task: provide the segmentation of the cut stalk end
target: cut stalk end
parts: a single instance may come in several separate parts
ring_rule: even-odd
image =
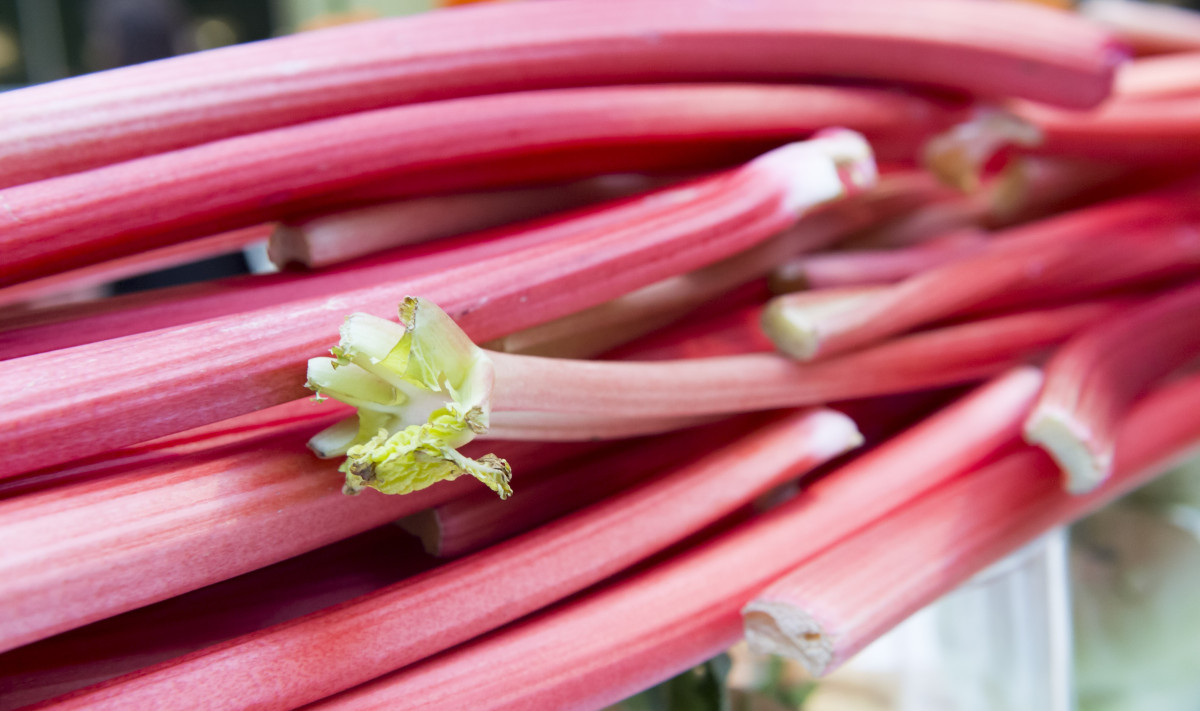
[[[752,166],[775,173],[787,186],[784,201],[785,208],[800,216],[816,206],[875,186],[878,176],[871,147],[861,134],[847,129],[831,129],[820,132],[810,140],[789,144],[771,151],[752,161]]]
[[[808,614],[794,605],[780,602],[754,601],[742,609],[745,637],[753,651],[795,659],[813,676],[818,677],[825,673],[833,660],[834,644],[819,624]]]
[[[1046,412],[1040,409],[1033,413],[1027,421],[1024,430],[1024,437],[1027,442],[1046,451],[1063,471],[1065,489],[1073,494],[1084,494],[1090,492],[1106,480],[1111,473],[1113,460],[1112,452],[1097,452],[1089,445],[1090,437],[1079,429],[1066,413]]]

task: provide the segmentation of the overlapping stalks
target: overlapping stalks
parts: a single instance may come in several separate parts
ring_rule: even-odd
[[[1168,467],[1200,443],[1194,363],[1200,243],[1195,56],[1132,60],[1097,23],[1025,4],[952,0],[756,0],[752,2],[561,0],[474,7],[325,30],[18,90],[0,96],[0,377],[0,709],[41,702],[44,708],[598,708],[662,680],[715,653],[743,635],[824,674],[917,608],[1048,527],[1072,520]],[[267,238],[277,261],[307,267],[110,298],[80,292],[109,280]],[[378,528],[401,518],[444,563],[403,547],[404,562],[380,575],[398,534]],[[184,624],[202,609],[205,630]]]

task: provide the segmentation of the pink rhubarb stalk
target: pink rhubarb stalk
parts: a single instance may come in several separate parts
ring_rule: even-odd
[[[1196,210],[1186,198],[1190,190],[1106,204],[999,234],[980,253],[925,272],[890,286],[856,290],[841,299],[837,293],[826,299],[817,292],[801,292],[776,298],[764,314],[764,327],[783,350],[803,360],[851,350],[922,324],[974,310],[1077,296],[1172,275],[1190,274],[1200,267],[1200,240],[1196,240]],[[1137,216],[1154,219],[1145,225],[1129,224]],[[1096,218],[1105,216],[1111,219],[1096,226]]]
[[[851,420],[827,409],[797,413],[694,464],[505,543],[368,596],[85,691],[54,704],[59,708],[134,708],[148,706],[190,708],[208,696],[217,682],[228,708],[291,709],[357,685],[486,632],[583,589],[691,535],[747,503],[761,493],[857,445],[861,440]],[[307,665],[304,673],[297,673],[296,663]]]
[[[1159,379],[1200,356],[1200,282],[1164,295],[1088,329],[1071,339],[1057,352],[1047,366],[1046,388],[1025,426],[1025,439],[1050,453],[1063,470],[1066,489],[1074,493],[1084,493],[1096,487],[1112,474],[1120,421],[1132,402]]]
[[[598,708],[630,695],[730,646],[742,634],[738,610],[757,590],[798,563],[940,483],[958,475],[1015,438],[1041,380],[1038,371],[1023,368],[983,388],[803,490],[800,495],[777,510],[674,559],[575,602],[547,612],[450,653],[329,699],[317,708],[385,708],[402,702],[409,708]],[[504,670],[497,674],[480,674],[487,667]]]
[[[1034,126],[1041,135],[1041,141],[1026,150],[1037,154],[1085,158],[1098,161],[1111,161],[1130,165],[1155,164],[1169,164],[1176,161],[1194,160],[1200,156],[1200,95],[1187,95],[1150,101],[1117,98],[1090,112],[1085,113],[1060,111],[1032,104],[1020,104],[1015,111],[1021,118]]]
[[[438,557],[456,557],[476,551],[570,512],[602,500],[687,460],[688,453],[724,446],[766,424],[762,417],[746,417],[712,424],[654,438],[632,446],[622,444],[614,451],[584,457],[555,468],[546,468],[522,478],[519,496],[503,502],[489,491],[483,490],[408,517],[401,522],[404,528],[420,538],[427,552]]]
[[[450,482],[407,497],[388,497],[371,492],[357,498],[344,497],[335,465],[315,459],[303,446],[313,427],[302,424],[280,434],[243,437],[240,441],[216,440],[212,447],[123,468],[113,475],[0,500],[0,606],[8,612],[0,621],[0,650],[7,650],[98,620],[236,576],[364,531],[471,491],[469,482]],[[579,446],[514,443],[504,449],[518,471],[548,464],[580,451]]]
[[[950,0],[920,0],[903,10],[868,0],[811,0],[800,12],[790,0],[769,0],[749,6],[696,5],[688,0],[618,3],[569,0],[550,4],[503,4],[353,25],[205,52],[9,92],[0,101],[6,121],[0,136],[0,187],[27,182],[229,137],[384,106],[482,94],[570,86],[706,80],[792,80],[803,77],[857,78],[938,86],[991,96],[1016,96],[1086,108],[1106,98],[1120,55],[1103,31],[1068,15],[1008,4],[966,4]]]
[[[758,651],[794,657],[816,676],[831,672],[871,642],[921,608],[958,587],[970,577],[1050,528],[1069,523],[1144,483],[1200,444],[1200,427],[1195,408],[1186,406],[1184,398],[1200,396],[1200,378],[1193,378],[1149,397],[1124,416],[1118,428],[1121,451],[1113,477],[1088,496],[1078,497],[1062,491],[1056,466],[1044,453],[1026,448],[951,482],[865,528],[771,584],[743,608],[746,637]]]
[[[790,225],[809,207],[840,197],[857,184],[869,184],[873,166],[863,140],[852,132],[834,132],[824,138],[776,149],[736,171],[645,196],[623,214],[629,221],[577,235],[571,242],[540,245],[398,283],[368,285],[327,298],[317,298],[0,363],[0,373],[20,386],[0,393],[0,449],[7,453],[0,477],[60,463],[303,397],[302,365],[306,355],[324,350],[347,312],[353,308],[390,315],[406,293],[421,293],[445,308],[475,340],[488,340],[590,307],[659,280],[726,258],[761,242]],[[120,370],[96,369],[99,363],[121,363]]]
[[[654,145],[749,140],[780,142],[804,137],[834,122],[864,129],[869,138],[886,141],[889,133],[920,136],[949,117],[940,105],[916,97],[876,90],[741,85],[606,87],[494,95],[367,112],[225,140],[0,191],[6,209],[0,215],[0,249],[7,257],[0,265],[1,286],[184,239],[275,219],[309,206],[316,195],[434,168],[444,170],[476,161],[534,155],[545,162],[555,162],[555,149],[636,146],[633,159],[654,158]],[[637,171],[640,162],[624,168]]]

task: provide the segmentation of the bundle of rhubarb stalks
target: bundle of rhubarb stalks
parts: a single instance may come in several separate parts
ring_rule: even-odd
[[[316,31],[59,81],[0,96],[0,708],[219,709],[595,709],[618,701],[711,657],[743,637],[822,676],[913,612],[1044,531],[1079,518],[1184,460],[1200,439],[1200,195],[1200,33],[1168,21],[1171,54],[1141,57],[1155,29],[1002,0],[558,0],[478,5]],[[96,284],[264,241],[281,270],[107,298],[86,296]]]

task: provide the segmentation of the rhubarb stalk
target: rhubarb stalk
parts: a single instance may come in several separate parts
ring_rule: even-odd
[[[935,127],[947,113],[927,100],[884,91],[721,85],[703,86],[605,87],[494,95],[365,112],[226,140],[2,190],[0,196],[7,208],[0,214],[0,249],[7,257],[0,267],[0,286],[192,237],[275,219],[312,207],[307,203],[317,195],[432,168],[444,170],[476,161],[534,155],[544,162],[555,162],[555,149],[638,147],[628,154],[636,160],[653,159],[654,145],[749,140],[784,141],[804,137],[836,120],[886,140],[889,131],[912,134],[912,114],[925,113]],[[637,171],[640,162],[624,168]]]
[[[776,298],[764,315],[764,327],[782,349],[803,360],[847,351],[928,322],[974,310],[1031,303],[1050,298],[1077,296],[1165,276],[1193,273],[1200,264],[1200,242],[1195,241],[1194,208],[1184,199],[1165,197],[1155,214],[1148,210],[1156,201],[1150,198],[1109,204],[999,234],[979,254],[918,274],[890,287],[850,290],[843,298],[836,293],[827,298],[803,292]],[[1115,220],[1097,229],[1091,225],[1093,217],[1116,213],[1122,221],[1144,212],[1156,222],[1139,226]]]
[[[994,382],[804,489],[798,497],[760,518],[679,557],[573,603],[554,609],[469,645],[326,701],[319,708],[382,708],[402,702],[410,708],[597,708],[621,699],[731,645],[742,634],[737,610],[757,589],[801,561],[933,487],[961,473],[1017,436],[1020,422],[1041,383],[1038,371],[1024,368]],[[503,674],[478,674],[483,668],[504,665]]]
[[[57,708],[125,708],[152,705],[189,709],[208,696],[216,682],[230,708],[292,709],[372,679],[495,628],[585,588],[694,533],[753,500],[755,496],[857,445],[861,440],[851,420],[828,409],[794,413],[779,422],[667,477],[648,483],[500,545],[357,600],[120,679],[62,700]],[[296,661],[311,665],[305,673],[297,673]]]
[[[834,132],[824,137],[774,150],[736,171],[641,197],[628,222],[605,230],[587,231],[566,244],[539,245],[419,278],[344,291],[331,298],[317,298],[0,363],[0,373],[20,386],[0,393],[0,448],[9,453],[0,469],[8,475],[67,461],[303,397],[301,369],[305,355],[321,351],[350,307],[390,314],[406,293],[421,293],[445,308],[475,340],[488,340],[601,303],[656,281],[718,261],[761,242],[790,225],[809,207],[836,199],[860,184],[869,184],[874,169],[865,142],[852,132]],[[62,374],[86,372],[87,388]],[[121,372],[95,369],[101,363],[121,363]]]
[[[471,491],[463,482],[444,484],[408,497],[386,497],[372,493],[352,499],[342,496],[336,466],[315,459],[303,446],[313,427],[302,422],[299,426],[272,436],[249,436],[234,444],[218,442],[212,447],[125,467],[117,474],[21,495],[0,502],[0,606],[8,612],[0,621],[0,650],[5,650],[239,575],[356,534]],[[516,467],[531,470],[579,452],[579,446],[515,443],[504,451]]]
[[[728,414],[911,391],[933,386],[961,383],[988,376],[1110,312],[1114,305],[1101,303],[1003,317],[913,335],[834,360],[808,365],[772,353],[647,363],[578,361],[486,352],[474,346],[439,308],[421,299],[407,298],[401,309],[401,325],[361,313],[349,317],[333,357],[309,360],[309,387],[357,408],[357,415],[318,434],[309,445],[323,457],[347,456],[341,467],[349,494],[368,487],[387,493],[405,493],[466,474],[475,477],[504,498],[510,494],[508,465],[495,454],[474,461],[461,455],[456,448],[488,432],[491,418],[503,412],[520,413],[525,424],[554,423],[565,416],[590,416],[618,421]]]
[[[1025,427],[1026,440],[1045,449],[1062,467],[1066,489],[1074,493],[1086,493],[1108,478],[1112,473],[1119,422],[1132,402],[1159,379],[1200,355],[1200,330],[1194,327],[1200,320],[1200,284],[1195,284],[1169,293],[1090,328],[1068,341],[1048,363],[1046,387]]]
[[[472,95],[590,84],[742,79],[791,80],[801,77],[844,77],[940,86],[990,96],[1018,96],[1073,107],[1089,107],[1106,98],[1120,54],[1102,31],[1066,14],[1012,4],[966,4],[950,0],[915,0],[903,10],[868,0],[812,0],[801,13],[790,0],[760,1],[751,6],[696,5],[688,0],[660,0],[630,4],[569,0],[550,4],[504,4],[352,25],[211,51],[61,81],[4,94],[0,109],[7,119],[0,137],[0,186],[14,185],[251,132],[384,106]]]
[[[1025,449],[949,483],[847,539],[771,584],[743,608],[746,636],[753,648],[798,659],[814,676],[826,674],[913,613],[966,581],[969,577],[1050,528],[1072,521],[1141,485],[1194,450],[1200,441],[1194,398],[1200,395],[1200,378],[1193,377],[1146,398],[1123,417],[1119,427],[1120,451],[1113,476],[1088,496],[1078,497],[1061,490],[1056,464],[1040,451]]]

